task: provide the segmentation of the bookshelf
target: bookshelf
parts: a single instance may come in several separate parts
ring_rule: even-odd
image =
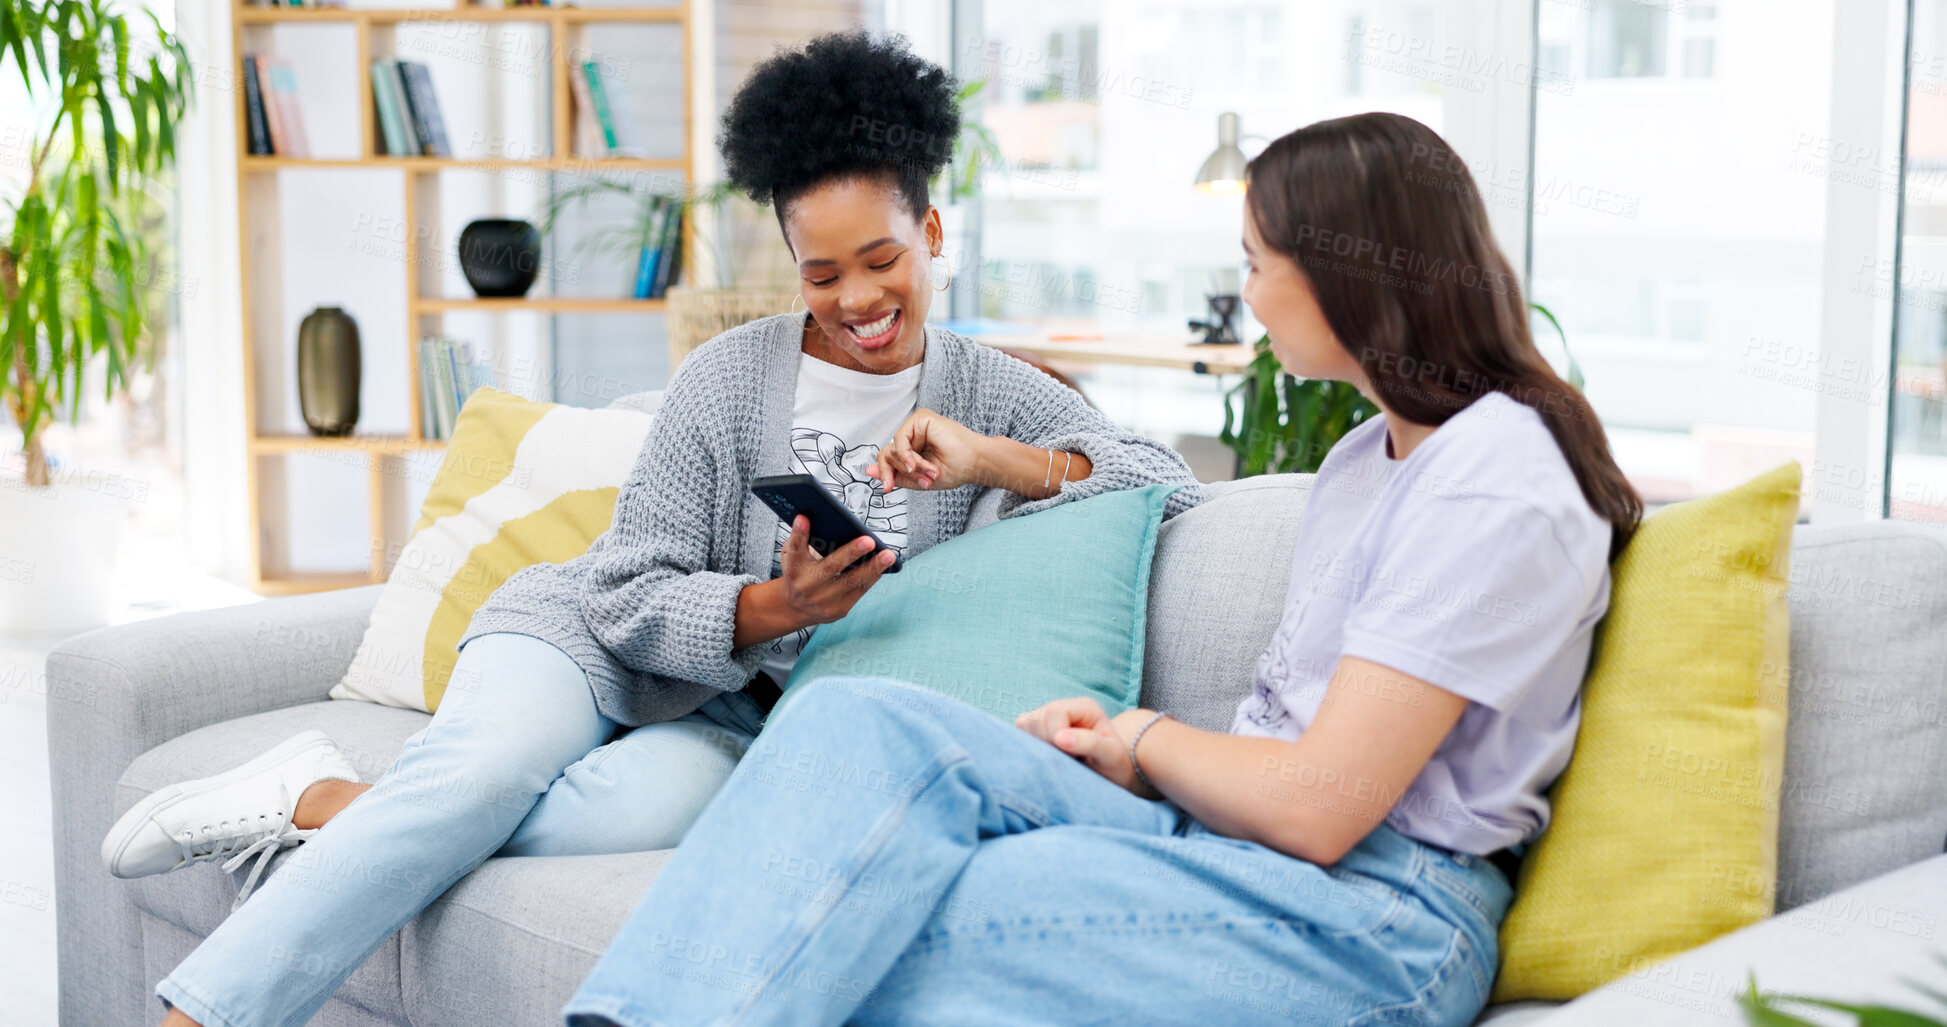
[[[258,6],[231,0],[232,67],[240,77],[245,55],[277,50],[270,33],[286,26],[319,26],[301,31],[350,32],[350,81],[304,82],[305,91],[355,90],[357,155],[300,157],[249,154],[246,90],[232,88],[236,122],[243,345],[251,586],[259,594],[279,595],[343,588],[386,580],[388,539],[402,540],[413,514],[405,500],[404,462],[445,448],[444,440],[425,438],[419,401],[418,339],[442,332],[446,315],[593,315],[659,317],[665,312],[664,300],[548,295],[509,299],[427,294],[428,239],[418,227],[441,217],[443,177],[448,172],[561,176],[609,173],[660,173],[694,184],[691,0],[677,0],[664,6],[373,8],[297,8]],[[364,379],[369,387],[375,367],[404,368],[406,430],[367,431],[375,406],[366,387],[358,431],[336,438],[264,426],[261,373],[275,374],[279,362],[261,358],[295,349],[295,321],[284,308],[285,247],[313,245],[302,228],[278,225],[279,191],[291,176],[341,173],[383,176],[391,192],[383,199],[403,212],[404,233],[396,263],[403,286],[403,323],[359,323]],[[391,34],[430,26],[455,35],[490,26],[525,25],[543,30],[548,43],[532,74],[547,151],[523,158],[387,156],[368,69],[377,55],[397,48]],[[657,157],[608,157],[576,153],[570,76],[574,61],[589,56],[584,41],[609,25],[668,26],[680,35],[681,152]],[[283,483],[296,459],[319,457],[342,466],[362,464],[368,498],[369,565],[362,571],[306,571],[267,557],[266,529],[284,530],[285,511],[267,509],[266,479]],[[521,212],[482,210],[473,216],[521,216]],[[684,223],[681,230],[688,246],[694,226]]]

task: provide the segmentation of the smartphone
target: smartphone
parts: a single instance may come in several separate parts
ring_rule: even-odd
[[[853,512],[836,499],[810,474],[786,474],[756,478],[750,488],[789,527],[802,512],[809,520],[809,546],[822,557],[862,536],[872,538],[876,545],[872,555],[890,548],[867,528]],[[895,552],[895,561],[886,569],[886,573],[899,572],[904,560]]]

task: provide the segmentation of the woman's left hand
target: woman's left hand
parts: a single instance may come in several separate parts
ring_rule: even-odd
[[[1094,698],[1079,697],[1054,701],[1017,717],[1017,726],[1082,761],[1106,779],[1143,798],[1157,799],[1162,797],[1137,779],[1129,755],[1129,738],[1154,712],[1134,708],[1111,719]]]
[[[879,450],[876,460],[866,468],[867,473],[880,480],[888,491],[897,488],[913,488],[925,490],[947,490],[977,482],[987,438],[943,415],[926,408],[917,408],[896,431],[890,442]]]

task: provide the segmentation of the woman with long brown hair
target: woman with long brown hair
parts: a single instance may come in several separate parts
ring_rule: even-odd
[[[1315,124],[1279,139],[1252,163],[1243,242],[1252,270],[1244,293],[1288,372],[1354,383],[1384,411],[1340,440],[1320,467],[1298,539],[1284,613],[1228,732],[1202,731],[1141,708],[1109,718],[1091,698],[1059,700],[1008,725],[955,701],[889,679],[841,677],[810,682],[761,738],[769,767],[859,766],[899,786],[809,794],[746,771],[734,773],[565,1012],[571,1025],[1173,1022],[1288,1023],[1296,1014],[1319,1022],[1469,1024],[1485,1002],[1497,964],[1496,929],[1510,902],[1509,856],[1548,825],[1546,790],[1570,757],[1594,629],[1609,604],[1609,562],[1632,534],[1641,512],[1587,403],[1535,352],[1518,283],[1494,241],[1469,172],[1433,131],[1403,116],[1370,114]]]

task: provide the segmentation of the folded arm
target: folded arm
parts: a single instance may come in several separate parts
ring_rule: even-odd
[[[1336,863],[1384,820],[1465,712],[1468,700],[1417,678],[1367,660],[1347,656],[1339,662],[1314,720],[1295,742],[1203,731],[1164,717],[1142,734],[1135,757],[1154,789],[1144,788],[1129,760],[1129,741],[1155,711],[1133,709],[1110,720],[1088,699],[1064,700],[1021,716],[1019,725],[1083,760],[1109,779],[1149,798],[1166,797],[1219,834],[1255,842],[1324,867]]]
[[[1117,426],[1074,390],[1026,362],[982,346],[982,388],[1004,398],[1011,405],[993,454],[1004,462],[1001,477],[1010,483],[997,513],[1002,519],[1101,494],[1160,483],[1184,485],[1167,500],[1165,518],[1174,516],[1202,501],[1201,486],[1180,454],[1167,445]],[[1073,455],[1067,478],[1058,491],[1043,490],[1049,448],[1055,451],[1052,473],[1059,480],[1068,453]]]

